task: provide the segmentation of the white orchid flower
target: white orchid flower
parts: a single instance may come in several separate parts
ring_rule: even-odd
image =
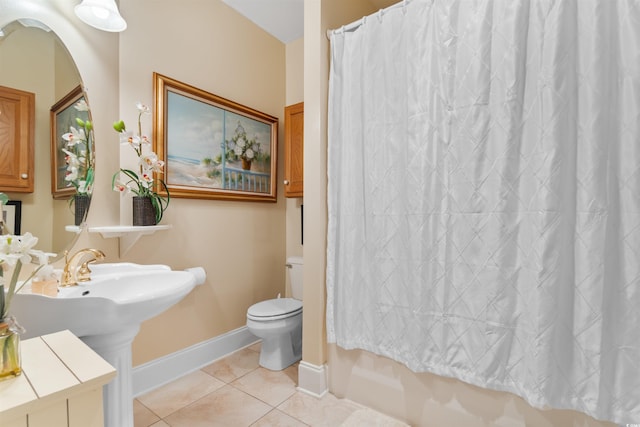
[[[147,105],[140,103],[142,102],[137,102],[136,105],[136,107],[140,113],[148,114],[150,113],[150,109]]]
[[[69,167],[79,167],[80,165],[80,161],[75,153],[69,151],[65,149],[61,149],[65,154],[65,161]]]
[[[118,180],[114,183],[114,187],[113,190],[121,193],[125,193],[127,194],[131,193],[131,187],[127,184],[119,180]]]
[[[79,169],[76,167],[68,167],[65,176],[65,181],[73,182],[77,180],[78,179],[78,175]]]
[[[150,187],[153,182],[153,177],[151,174],[147,173],[142,173],[141,178],[140,176],[140,181],[143,187],[148,188]]]
[[[26,263],[31,262],[31,255],[37,255],[40,251],[31,249],[38,243],[38,239],[28,232],[21,236],[17,235],[6,235],[0,236],[0,263],[13,266],[19,261]]]
[[[163,168],[164,168],[165,162],[161,160],[157,160],[154,164],[152,168],[153,171],[156,172],[162,172]]]
[[[140,137],[136,135],[130,134],[126,137],[125,143],[132,146],[133,148],[138,149],[140,146]],[[121,140],[122,142],[122,137]]]
[[[91,187],[86,180],[80,180],[78,183],[78,190],[77,188],[78,193],[87,193],[90,191]]]
[[[70,128],[70,132],[63,134],[62,137],[67,143],[66,146],[70,147],[75,145],[86,140],[85,133],[83,129],[77,129],[72,126]]]
[[[134,136],[132,132],[128,131],[124,131],[119,133],[119,141],[121,145],[133,145],[134,140]]]
[[[142,154],[139,158],[139,164],[143,165],[144,166],[149,166],[153,164],[157,159],[157,155],[153,152],[146,154]]]
[[[144,168],[151,171],[157,172],[161,172],[164,165],[163,161],[159,160],[156,154],[152,152],[148,154],[140,156],[139,163]]]

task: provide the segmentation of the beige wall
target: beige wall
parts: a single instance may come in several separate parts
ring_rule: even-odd
[[[304,37],[286,44],[286,105],[292,105],[304,101]],[[286,256],[303,256],[302,233],[301,229],[302,221],[301,213],[303,198],[286,198]],[[290,284],[287,277],[287,290],[289,296],[290,294]]]
[[[304,197],[305,214],[303,220],[304,226],[304,248],[303,293],[304,297],[303,324],[303,361],[319,367],[326,363],[324,318],[325,302],[324,284],[326,213],[326,184],[321,173],[326,170],[326,132],[322,133],[325,122],[322,118],[322,110],[326,103],[326,91],[323,91],[323,83],[327,76],[325,69],[321,68],[322,56],[327,51],[321,40],[321,0],[307,0],[304,9],[304,98],[305,102],[304,123]]]
[[[120,0],[120,8],[130,27],[121,35],[94,30],[81,22],[73,14],[73,5],[65,0],[0,0],[0,25],[20,17],[37,18],[53,28],[63,41],[75,59],[87,89],[95,126],[97,166],[96,186],[88,219],[89,226],[116,225],[120,223],[120,196],[111,190],[111,177],[120,164],[120,145],[111,124],[120,117],[129,123],[136,120],[135,102],[139,101],[152,104],[152,75],[155,71],[280,118],[277,203],[234,202],[196,199],[173,199],[163,221],[173,229],[143,237],[123,258],[118,257],[118,239],[103,239],[100,235],[83,233],[75,248],[95,247],[107,252],[108,261],[123,260],[142,263],[165,263],[176,269],[198,266],[204,267],[208,276],[206,282],[169,311],[143,324],[133,346],[134,366],[244,326],[246,309],[257,301],[273,297],[285,290],[285,205],[282,187],[282,119],[285,102],[285,46],[280,42],[218,0],[208,1],[192,0],[164,3],[162,9],[152,0]],[[147,120],[145,131],[151,132],[151,120]]]
[[[120,35],[120,111],[125,122],[136,121],[135,102],[152,103],[152,75],[154,71],[279,118],[278,183],[278,203],[262,203],[173,198],[162,222],[174,226],[171,230],[141,239],[125,258],[130,261],[144,263],[163,263],[178,269],[194,266],[203,266],[207,273],[207,283],[197,288],[180,303],[163,314],[144,323],[133,345],[134,365],[149,361],[246,325],[246,309],[255,302],[274,297],[285,290],[285,205],[282,186],[282,156],[283,112],[285,104],[285,46],[220,1],[184,0],[180,2],[164,2],[160,8],[155,0],[120,0],[120,10],[128,22],[128,29]],[[110,137],[110,143],[118,146],[115,131]],[[130,213],[128,209],[123,212],[122,222],[129,219]],[[151,131],[151,120],[147,120],[144,125]]]
[[[290,105],[305,101],[304,100],[304,38],[300,38],[288,43],[286,46],[286,76],[286,105]]]

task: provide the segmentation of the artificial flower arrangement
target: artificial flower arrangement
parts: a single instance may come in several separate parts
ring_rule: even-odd
[[[261,154],[261,147],[256,138],[252,139],[249,139],[243,126],[238,122],[234,135],[230,140],[226,141],[226,145],[227,149],[226,156],[229,160],[234,160],[238,158],[242,159],[243,163],[243,169],[250,169],[251,162]]]
[[[151,145],[150,139],[142,133],[142,116],[150,113],[150,107],[138,102],[136,106],[138,111],[138,134],[127,131],[125,123],[121,120],[114,123],[113,127],[120,135],[120,143],[128,145],[134,149],[138,159],[138,172],[122,168],[112,176],[112,189],[121,193],[134,193],[137,197],[149,197],[155,211],[156,223],[159,223],[170,201],[170,194],[164,180],[153,176],[163,172],[164,162],[150,149]],[[160,194],[158,189],[167,195]]]
[[[40,258],[45,255],[42,251],[33,249],[39,240],[28,232],[23,235],[0,235],[0,323],[8,322],[14,322],[9,315],[9,310],[11,301],[14,295],[19,292],[23,285],[33,278],[42,265],[33,271],[29,277],[20,285],[18,285],[18,280],[23,263],[30,263],[33,256]],[[4,279],[4,273],[13,267],[13,271],[5,293],[5,287],[7,284]]]
[[[18,280],[23,262],[30,263],[32,254],[41,258],[45,253],[32,249],[39,239],[28,233],[21,236],[15,235],[0,235],[0,379],[17,375],[21,373],[19,345],[20,334],[26,332],[10,314],[10,306],[13,298],[27,282],[31,280],[43,265],[34,270],[28,278],[19,285]],[[9,272],[12,267],[13,269],[6,293],[4,276],[5,270]]]
[[[34,270],[29,277],[19,285],[18,281],[23,262],[27,263],[31,262],[31,256],[37,256],[42,260],[46,253],[33,249],[39,239],[27,233],[21,236],[17,235],[0,235],[0,379],[20,374],[19,334],[25,331],[9,313],[11,302],[14,296],[27,282],[33,278],[43,265]],[[0,206],[6,203],[7,199],[6,194],[0,193]],[[8,285],[5,280],[4,273],[9,271],[13,268]]]
[[[32,249],[37,244],[38,239],[27,232],[25,235],[21,236],[6,234],[7,235],[0,235],[0,324],[6,322],[9,316],[8,311],[13,295],[21,289],[22,285],[18,287],[17,282],[23,262],[31,262],[31,255],[36,256],[40,259],[47,254],[42,251]],[[5,294],[5,287],[4,272],[13,266],[13,271],[7,292]],[[8,202],[8,196],[0,191],[0,207]],[[31,274],[28,280],[36,274],[40,267]]]
[[[65,147],[61,149],[65,154],[65,160],[67,167],[65,177],[68,186],[73,186],[79,195],[90,195],[94,180],[94,165],[95,161],[93,151],[93,126],[91,120],[82,120],[79,116],[76,120],[78,128],[70,126],[70,131],[61,136],[65,142]],[[80,112],[88,112],[89,108],[85,100],[80,100],[73,107]]]

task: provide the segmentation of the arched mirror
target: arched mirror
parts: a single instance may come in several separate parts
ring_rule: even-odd
[[[35,95],[33,120],[34,162],[31,173],[34,181],[33,192],[22,192],[8,191],[0,185],[0,192],[6,193],[12,201],[17,201],[10,213],[20,215],[8,221],[19,226],[21,235],[29,231],[39,239],[38,249],[56,253],[58,258],[75,243],[86,213],[76,221],[75,204],[75,194],[88,193],[90,201],[91,188],[85,188],[88,173],[87,162],[95,164],[93,144],[82,125],[90,121],[90,112],[82,107],[87,100],[83,91],[79,72],[74,62],[61,40],[41,22],[30,20],[19,20],[5,25],[0,34],[0,89],[14,90]],[[71,125],[80,135],[70,135],[76,143],[84,132],[85,141],[69,146],[62,136],[71,132]],[[10,136],[0,128],[0,146],[12,142]],[[12,107],[4,104],[9,113]],[[0,169],[8,167],[0,162]],[[2,126],[6,127],[12,124],[5,122]],[[0,118],[3,108],[0,103]]]

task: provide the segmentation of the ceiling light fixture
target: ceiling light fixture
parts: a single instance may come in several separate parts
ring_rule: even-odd
[[[83,0],[80,4],[76,6],[74,10],[80,20],[93,27],[104,31],[113,32],[119,32],[124,31],[127,27],[126,22],[120,14],[117,6],[114,0]]]

